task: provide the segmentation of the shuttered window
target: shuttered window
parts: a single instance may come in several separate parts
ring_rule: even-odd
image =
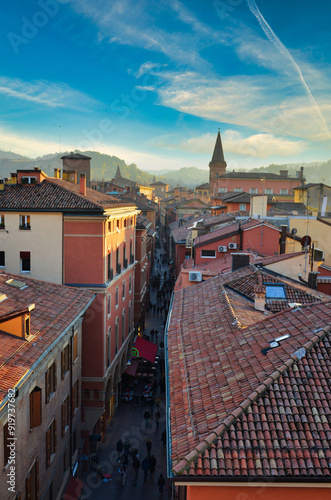
[[[78,355],[78,334],[76,334],[75,336],[74,334],[73,345],[73,361],[75,361],[77,359]]]
[[[64,436],[70,422],[70,399],[69,394],[61,406],[61,433],[62,437]]]
[[[70,344],[67,344],[67,345],[63,350],[61,353],[61,379],[63,380],[66,374],[69,370],[70,362]]]
[[[52,394],[55,392],[57,384],[56,367],[56,362],[54,362],[49,368],[45,374],[45,395],[46,403],[48,403]]]
[[[46,467],[50,466],[52,455],[55,454],[56,450],[56,419],[54,419],[50,425],[46,433]]]
[[[37,458],[35,462],[26,479],[26,500],[37,500],[39,497],[39,459]]]
[[[41,425],[42,421],[42,392],[41,388],[37,387],[35,387],[33,391],[30,394],[30,429],[32,429]]]

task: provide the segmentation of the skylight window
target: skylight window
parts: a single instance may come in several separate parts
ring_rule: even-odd
[[[286,294],[284,285],[280,284],[266,284],[266,299],[286,299]]]
[[[23,282],[22,282],[18,280],[10,279],[6,281],[6,285],[7,284],[14,287],[19,289],[23,289],[27,287],[27,285]]]

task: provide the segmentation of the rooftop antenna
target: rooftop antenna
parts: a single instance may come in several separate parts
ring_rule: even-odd
[[[58,160],[59,164],[59,168],[61,171],[61,163],[60,165],[61,160],[60,159],[61,155],[60,150],[61,152],[61,129],[62,125],[60,124],[58,125],[59,131],[58,137],[59,143],[59,155]]]

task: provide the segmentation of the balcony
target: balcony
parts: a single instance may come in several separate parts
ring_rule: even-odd
[[[124,258],[123,267],[123,269],[126,269],[128,266],[128,259],[126,258]]]
[[[116,273],[119,274],[121,273],[121,264],[119,264],[121,263],[117,264],[116,269]]]
[[[108,270],[108,279],[110,282],[113,278],[113,270],[114,269],[110,268]]]
[[[133,264],[134,262],[134,256],[132,253],[130,256],[130,264]]]

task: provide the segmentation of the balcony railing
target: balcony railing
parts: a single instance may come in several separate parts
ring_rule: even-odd
[[[117,264],[116,269],[117,274],[120,274],[121,272],[121,264],[119,264],[121,263]]]
[[[130,264],[133,264],[134,262],[134,256],[132,253],[130,256]]]
[[[25,225],[20,225],[19,228],[21,230],[30,230],[31,228],[32,227],[28,224],[23,224]]]
[[[125,258],[123,264],[123,269],[126,269],[128,266],[128,260],[129,259]]]
[[[113,270],[114,269],[110,268],[108,270],[108,279],[110,282],[113,278]]]

